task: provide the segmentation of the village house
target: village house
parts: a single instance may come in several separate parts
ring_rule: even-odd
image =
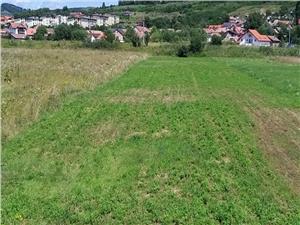
[[[241,28],[240,20],[239,23],[232,21],[230,22],[226,22],[222,24],[214,25],[210,25],[206,28],[204,30],[207,35],[207,42],[211,42],[211,40],[212,36],[216,36],[223,37],[224,39],[224,41],[234,42],[238,42],[239,38],[243,35],[244,31],[242,27]]]
[[[101,31],[95,30],[89,30],[88,32],[87,30],[89,38],[91,42],[102,40],[104,40],[106,37],[105,33]]]
[[[270,46],[272,45],[272,41],[269,39],[267,35],[263,35],[258,32],[258,31],[251,29],[249,29],[240,39],[240,45],[249,46]]]
[[[272,36],[268,35],[268,37],[271,41],[271,46],[278,47],[281,41],[275,36]]]
[[[223,24],[219,25],[210,25],[206,28],[204,28],[204,30],[207,35],[207,42],[211,42],[212,35],[213,36],[221,36],[227,31],[226,27],[223,26]]]
[[[40,24],[40,20],[39,17],[30,17],[26,18],[25,22],[27,26],[28,27],[32,27],[36,26]]]
[[[113,30],[114,35],[116,40],[117,40],[122,43],[124,42],[125,37],[126,29],[122,29],[118,28],[118,29]]]
[[[5,25],[12,22],[13,21],[13,17],[9,16],[1,16],[1,25]]]
[[[78,24],[84,28],[90,28],[96,26],[96,19],[90,18],[92,17],[83,16],[81,17],[80,17],[78,22],[79,22]]]
[[[136,34],[139,38],[143,38],[146,34],[146,33],[150,33],[150,29],[146,28],[148,27],[140,26],[135,26],[134,30]]]
[[[26,33],[26,37],[30,39],[34,39],[33,38],[37,30],[37,26],[36,28],[28,28]]]
[[[11,23],[8,29],[8,31],[11,37],[15,39],[25,39],[27,34],[27,28],[25,24],[21,23]]]

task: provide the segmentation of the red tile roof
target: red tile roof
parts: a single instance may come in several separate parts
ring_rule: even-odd
[[[88,31],[89,35],[93,36],[95,39],[101,40],[106,38],[106,36],[104,32],[96,30],[92,30]]]
[[[249,29],[249,31],[258,41],[263,42],[270,42],[270,40],[267,35],[263,35],[261,34],[257,31],[252,29]]]
[[[11,29],[24,28],[26,29],[27,28],[25,24],[19,23],[11,23],[10,26]]]
[[[27,34],[28,36],[32,36],[36,33],[37,29],[35,28],[28,28],[27,30]]]

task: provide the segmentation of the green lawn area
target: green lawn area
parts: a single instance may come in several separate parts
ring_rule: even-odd
[[[285,145],[281,149],[289,164],[296,166],[287,171],[281,167],[286,161],[279,158],[264,144],[272,146],[272,137],[262,144],[260,140],[265,134],[260,132],[259,125],[253,114],[273,112],[288,112],[292,115],[300,115],[300,64],[281,63],[267,59],[227,58],[198,58],[152,57],[133,66],[122,75],[92,91],[66,99],[62,107],[56,111],[44,115],[40,120],[5,144],[2,153],[2,224],[300,224],[300,189],[296,180],[300,173],[299,138],[299,130],[289,130],[289,113],[279,118],[285,119],[286,129],[294,134],[294,139],[289,141],[290,136],[280,135]],[[263,115],[270,117],[275,116],[271,113]],[[295,177],[285,177],[287,173]]]

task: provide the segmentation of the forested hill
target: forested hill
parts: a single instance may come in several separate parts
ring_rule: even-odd
[[[1,15],[13,15],[17,13],[19,13],[24,11],[26,10],[22,8],[12,4],[6,3],[2,3],[1,6]]]

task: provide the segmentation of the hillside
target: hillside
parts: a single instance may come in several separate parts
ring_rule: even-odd
[[[6,3],[2,3],[1,6],[1,14],[4,15],[13,15],[17,13],[19,13],[24,11],[26,10],[22,8],[12,4]]]
[[[151,57],[133,66],[119,77],[87,93],[71,97],[57,111],[43,116],[39,121],[5,144],[3,148],[3,178],[2,219],[4,224],[186,224],[297,224],[300,219],[300,186],[299,125],[299,85],[298,78],[299,64],[287,63],[266,59],[216,58],[203,57],[199,58]]]

